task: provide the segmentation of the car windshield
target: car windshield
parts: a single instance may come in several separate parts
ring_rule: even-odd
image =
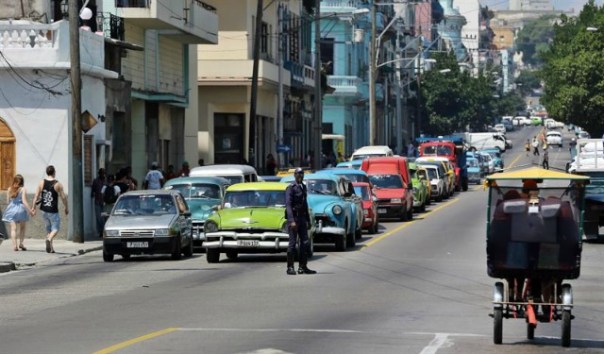
[[[131,215],[151,215],[155,216],[158,215],[175,214],[177,211],[172,195],[154,195],[150,194],[148,195],[125,195],[120,198],[113,209],[112,215],[128,216]]]
[[[217,176],[224,178],[228,180],[230,185],[238,183],[243,183],[244,181],[244,180],[243,176],[238,175],[236,176]]]
[[[352,159],[355,160],[363,160],[367,158],[373,157],[377,157],[386,156],[383,154],[362,154],[358,155],[354,155]]]
[[[317,179],[305,180],[308,189],[308,193],[312,194],[333,195],[338,195],[337,190],[336,183],[331,180]]]
[[[177,184],[169,186],[168,189],[178,190],[186,199],[220,199],[221,197],[220,187],[214,184],[200,183],[194,184]]]
[[[254,190],[250,191],[230,191],[226,193],[224,201],[224,208],[238,208],[261,207],[285,207],[285,191],[283,190],[274,191],[268,190]]]
[[[361,174],[343,174],[341,173],[337,175],[341,175],[344,176],[347,178],[352,182],[364,182],[369,183],[369,179],[367,175]]]
[[[377,188],[398,189],[403,188],[403,181],[401,175],[391,174],[386,175],[374,175],[370,176],[370,180],[373,185]]]
[[[368,186],[354,186],[355,194],[361,197],[362,200],[370,200],[370,190]]]
[[[468,159],[467,163],[468,167],[479,167],[478,161],[475,159]]]
[[[449,146],[444,146],[441,145],[437,146],[427,146],[423,148],[423,154],[426,155],[447,156],[452,155],[452,148]]]
[[[438,175],[436,169],[437,168],[426,168],[427,172],[428,172],[428,176],[430,180],[434,179],[438,179]]]

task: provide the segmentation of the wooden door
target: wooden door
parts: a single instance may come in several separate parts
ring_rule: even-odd
[[[11,130],[1,118],[0,120],[0,189],[5,190],[9,188],[15,174],[15,138]]]

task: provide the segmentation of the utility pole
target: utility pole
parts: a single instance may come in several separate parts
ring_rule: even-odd
[[[368,145],[375,145],[376,115],[376,88],[375,84],[376,74],[376,7],[375,0],[371,0],[371,28],[369,73],[369,138]]]
[[[278,13],[278,56],[277,60],[278,64],[278,91],[277,118],[275,123],[275,127],[277,139],[277,144],[283,144],[283,117],[284,99],[283,80],[282,73],[284,52],[283,43],[284,45],[283,30],[283,9],[280,4],[277,9]],[[286,166],[285,159],[286,153],[278,152],[278,157],[279,167]]]
[[[263,0],[257,0],[257,8],[253,47],[253,69],[251,86],[250,109],[249,127],[248,144],[251,143],[254,132],[251,131],[252,123],[256,121],[257,109],[258,83],[258,78],[260,50],[260,37],[262,29],[263,4]]]
[[[72,153],[70,166],[71,178],[69,191],[70,199],[69,203],[70,209],[69,217],[72,228],[72,242],[84,243],[83,212],[83,184],[82,161],[82,140],[81,117],[81,81],[80,58],[79,31],[79,10],[77,1],[69,1],[68,5],[70,41],[70,63],[71,67],[70,72],[71,96],[71,147]]]
[[[313,169],[318,170],[322,168],[321,163],[322,137],[322,103],[321,80],[321,61],[320,42],[321,38],[320,15],[320,0],[315,0],[314,22],[315,36],[315,90],[314,94],[315,98],[314,106],[315,112],[312,127],[311,138],[313,149]]]
[[[396,62],[396,125],[396,149],[397,154],[402,154],[403,150],[402,140],[403,136],[402,112],[401,101],[403,99],[401,95],[401,69],[400,60]],[[397,27],[396,42],[396,54],[398,59],[401,59],[400,36],[400,26]]]
[[[422,123],[421,110],[421,70],[420,66],[421,60],[421,51],[416,57],[416,71],[417,89],[416,110],[416,114],[417,136],[421,136],[421,127]]]

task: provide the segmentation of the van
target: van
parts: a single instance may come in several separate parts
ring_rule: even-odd
[[[455,135],[459,135],[464,138],[470,150],[480,150],[490,148],[497,148],[502,152],[506,152],[506,140],[501,134],[492,132],[464,132],[466,133],[453,134]]]
[[[227,179],[231,184],[247,182],[256,182],[260,180],[254,167],[248,165],[234,164],[217,164],[215,165],[201,166],[191,169],[189,176],[192,177],[206,177],[204,176],[221,177]]]
[[[352,155],[350,160],[362,160],[371,157],[388,157],[395,156],[391,148],[387,146],[365,146],[356,150]]]
[[[368,175],[378,201],[378,214],[380,218],[397,218],[401,220],[411,220],[413,217],[413,187],[411,179],[411,175],[406,157],[389,156],[387,157],[376,157],[363,160],[361,167]]]

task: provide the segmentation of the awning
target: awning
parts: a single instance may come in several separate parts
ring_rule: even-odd
[[[538,167],[532,167],[530,168],[507,172],[493,174],[486,177],[487,181],[504,180],[522,180],[526,179],[555,180],[579,180],[588,181],[589,177],[585,176],[543,169]]]

